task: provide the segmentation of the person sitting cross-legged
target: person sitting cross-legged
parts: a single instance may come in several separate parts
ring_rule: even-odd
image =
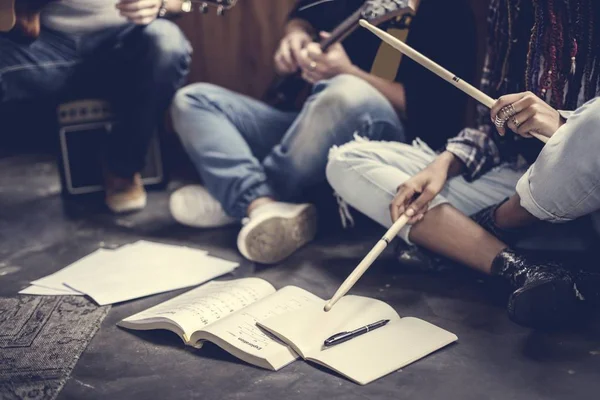
[[[599,74],[600,56],[595,45],[599,39],[598,3],[590,0],[558,1],[535,1],[493,0],[491,4],[491,33],[482,84],[483,90],[498,100],[490,111],[480,106],[480,129],[465,129],[457,137],[450,139],[444,151],[434,152],[422,145],[373,142],[351,143],[332,152],[327,168],[328,182],[347,203],[381,224],[388,227],[404,213],[412,220],[399,233],[402,239],[487,274],[501,277],[513,287],[508,306],[509,318],[522,325],[536,327],[553,327],[563,325],[587,305],[596,305],[600,296],[600,282],[598,275],[580,268],[570,268],[555,262],[547,262],[513,248],[525,228],[541,221],[561,223],[589,215],[600,210],[600,119]],[[549,138],[547,145],[531,137],[532,132]],[[562,31],[561,38],[551,34],[553,29]]]
[[[276,69],[282,77],[300,72],[305,80],[312,85],[312,93],[299,110],[283,110],[214,85],[203,83],[193,84],[179,91],[175,98],[172,109],[174,125],[204,184],[184,187],[173,194],[170,203],[172,216],[180,223],[198,228],[209,228],[244,222],[236,243],[242,255],[255,262],[270,264],[280,262],[312,239],[316,232],[316,212],[313,204],[298,204],[304,191],[325,181],[325,168],[330,147],[350,142],[356,135],[375,140],[404,141],[419,135],[432,146],[441,146],[448,139],[439,123],[459,129],[466,106],[466,96],[433,79],[410,60],[402,60],[395,83],[369,72],[377,56],[380,40],[367,31],[359,28],[341,43],[335,44],[324,54],[314,38],[318,32],[331,30],[363,4],[363,0],[330,2],[300,1],[292,12],[275,58]],[[465,1],[423,0],[411,25],[408,41],[420,50],[450,64],[466,77],[472,74],[475,56],[470,9]],[[431,104],[445,105],[438,119],[433,119],[423,111]],[[432,38],[430,33],[433,27],[453,32],[444,38]],[[449,47],[456,39],[464,43],[457,53]],[[392,21],[390,27],[402,28],[402,21]]]

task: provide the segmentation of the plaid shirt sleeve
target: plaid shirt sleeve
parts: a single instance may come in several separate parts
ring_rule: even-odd
[[[500,151],[493,138],[496,129],[490,119],[489,109],[480,104],[477,107],[477,120],[478,124],[476,129],[471,128],[467,128],[460,132],[459,135],[449,140],[445,149],[453,154],[464,163],[466,169],[464,176],[467,181],[471,181],[475,180],[496,166],[500,164],[502,160]],[[489,78],[490,72],[488,58],[486,61],[480,86],[483,92],[490,93],[490,82]]]

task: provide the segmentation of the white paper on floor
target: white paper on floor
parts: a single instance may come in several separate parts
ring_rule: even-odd
[[[100,249],[53,274],[31,282],[32,285],[19,293],[26,294],[55,295],[86,294],[100,305],[112,304],[169,291],[198,285],[233,271],[240,264],[209,256],[206,251],[179,246],[142,241],[113,250]]]

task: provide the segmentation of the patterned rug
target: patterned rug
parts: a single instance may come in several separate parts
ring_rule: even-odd
[[[23,296],[16,298],[0,298],[0,399],[5,400],[21,399],[50,400],[55,399],[64,385],[81,354],[100,326],[110,307],[98,307],[83,297],[75,296],[54,297]]]

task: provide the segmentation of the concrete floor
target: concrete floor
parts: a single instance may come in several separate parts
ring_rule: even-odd
[[[390,303],[402,316],[416,316],[458,334],[459,342],[399,371],[363,387],[307,363],[297,362],[275,373],[244,364],[215,346],[209,345],[198,351],[185,348],[176,335],[166,332],[135,333],[115,327],[118,320],[175,296],[178,292],[154,296],[114,306],[77,364],[59,399],[249,399],[430,399],[597,399],[600,391],[600,321],[597,317],[585,325],[562,332],[539,333],[514,325],[507,319],[503,306],[503,297],[487,282],[472,273],[434,274],[408,272],[395,261],[392,252],[386,252],[355,287],[354,293],[378,298]],[[13,296],[30,281],[55,271],[104,245],[117,245],[144,239],[201,247],[215,255],[242,263],[235,276],[257,275],[277,286],[298,285],[324,298],[329,297],[382,233],[378,227],[364,223],[360,231],[343,231],[335,227],[323,231],[318,240],[277,267],[259,267],[241,259],[235,248],[236,229],[200,231],[177,226],[167,214],[168,193],[151,193],[148,210],[132,216],[112,217],[99,208],[88,205],[70,214],[66,213],[60,193],[60,182],[51,157],[19,156],[0,158],[0,266],[5,275],[0,277],[0,296]]]

